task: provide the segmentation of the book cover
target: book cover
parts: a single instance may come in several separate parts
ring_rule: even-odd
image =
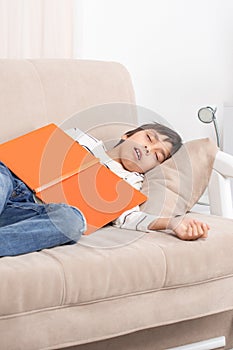
[[[77,208],[82,211],[87,221],[87,230],[85,234],[93,232],[115,219],[125,211],[133,207],[142,203],[147,199],[145,195],[135,189],[129,184],[99,162],[99,159],[95,157],[54,124],[50,124],[4,143],[0,145],[0,159],[12,172],[28,185],[43,202],[48,203],[66,203]]]

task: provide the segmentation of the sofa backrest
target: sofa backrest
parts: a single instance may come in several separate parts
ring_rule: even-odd
[[[135,112],[133,107],[135,103],[134,93],[130,77],[126,69],[120,63],[82,60],[53,59],[47,60],[14,60],[0,59],[0,116],[1,120],[0,137],[0,143],[52,122],[65,128],[75,126],[88,130],[95,125],[120,122],[136,125],[137,121]],[[96,136],[106,139],[116,136],[108,134],[112,131],[108,129],[97,130]]]

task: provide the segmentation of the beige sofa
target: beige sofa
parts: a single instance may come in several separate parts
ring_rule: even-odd
[[[0,350],[69,349],[89,350],[120,349],[166,349],[219,337],[225,335],[227,350],[233,346],[233,220],[210,216],[206,219],[212,228],[208,239],[191,242],[182,241],[167,232],[138,233],[133,231],[120,230],[107,226],[89,236],[83,236],[76,245],[58,247],[15,257],[5,257],[0,259]],[[120,64],[107,62],[68,60],[0,60],[0,88],[1,142],[17,136],[51,122],[66,128],[78,122],[79,127],[92,131],[109,142],[117,136],[113,134],[113,128],[98,128],[99,124],[103,125],[120,122],[119,131],[136,122],[134,93],[128,72]],[[194,214],[198,218],[202,218],[202,214]]]

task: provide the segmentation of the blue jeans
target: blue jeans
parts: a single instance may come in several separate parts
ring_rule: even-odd
[[[46,248],[50,248],[59,245],[75,243],[86,229],[86,223],[82,213],[76,208],[63,204],[37,204],[34,200],[32,191],[20,180],[15,176],[10,171],[4,164],[0,162],[0,256],[12,256],[40,250]]]

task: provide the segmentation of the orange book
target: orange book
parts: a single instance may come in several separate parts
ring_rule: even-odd
[[[87,221],[87,230],[85,234],[93,232],[120,216],[125,211],[144,202],[148,198],[99,162],[99,159],[95,157],[54,124],[53,123],[6,142],[0,145],[0,160],[17,176],[23,181],[33,190],[36,196],[46,203],[66,203],[72,206],[76,207],[82,211]]]

